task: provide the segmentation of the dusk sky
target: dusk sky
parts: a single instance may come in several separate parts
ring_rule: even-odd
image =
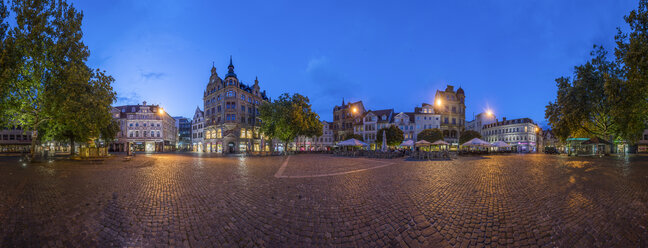
[[[197,105],[203,108],[202,98],[213,61],[222,79],[232,54],[236,73],[244,83],[252,83],[257,75],[261,86],[273,98],[285,92],[307,95],[321,119],[332,121],[332,107],[346,101],[362,100],[368,109],[394,108],[398,112],[409,112],[424,102],[432,103],[435,91],[445,89],[446,84],[461,86],[466,92],[466,120],[472,120],[472,115],[489,108],[500,118],[529,117],[544,125],[544,110],[547,103],[555,98],[555,77],[572,76],[573,66],[587,61],[593,44],[601,44],[612,51],[617,27],[624,27],[623,16],[638,6],[635,0],[585,1],[433,1],[289,1],[209,1],[143,0],[93,1],[79,0],[73,2],[85,15],[83,27],[85,44],[91,49],[90,65],[105,70],[116,79],[113,86],[118,94],[118,105],[146,102],[161,105],[171,114],[192,117]]]

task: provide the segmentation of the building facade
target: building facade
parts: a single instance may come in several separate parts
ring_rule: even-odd
[[[482,131],[482,139],[491,143],[498,141],[503,141],[510,145],[519,152],[538,152],[538,146],[542,144],[540,137],[541,135],[539,126],[533,122],[530,118],[524,118],[508,120],[504,117],[502,121],[496,121],[493,123],[484,125]]]
[[[192,128],[191,126],[192,131],[191,136],[192,134],[192,150],[195,152],[204,152],[204,116],[204,112],[198,107],[197,107],[194,114],[192,122]]]
[[[174,117],[175,121],[175,125],[178,131],[177,145],[177,149],[183,151],[190,151],[192,148],[192,120],[188,118],[180,116],[176,116],[178,117]]]
[[[348,134],[354,134],[354,126],[357,122],[356,123],[356,118],[364,116],[366,112],[362,101],[353,102],[345,104],[345,100],[342,100],[342,106],[335,106],[333,110],[333,128],[334,136],[336,141],[340,141],[344,139]]]
[[[454,86],[448,85],[444,91],[437,90],[435,97],[435,103],[434,107],[435,113],[440,115],[440,128],[443,133],[445,141],[453,144],[454,145],[458,145],[459,137],[460,133],[465,129],[465,95],[464,91],[460,86],[455,93]]]
[[[231,57],[228,72],[222,80],[218,75],[215,67],[212,67],[209,82],[204,93],[204,139],[206,152],[229,153],[237,153],[249,151],[254,151],[269,150],[269,147],[263,146],[268,142],[261,142],[262,136],[260,133],[260,123],[258,107],[264,102],[269,101],[265,91],[261,92],[257,78],[252,86],[247,85],[240,81],[234,72],[234,68]]]
[[[484,136],[482,129],[484,125],[493,123],[496,121],[496,117],[494,114],[490,113],[479,113],[473,118],[475,119],[466,123],[466,130],[470,130],[475,131],[479,133],[483,136]]]
[[[11,127],[0,129],[0,153],[8,153],[29,152],[32,139],[32,135],[31,131],[23,130],[21,126],[11,126]]]
[[[393,119],[393,115],[394,113],[393,109],[386,109],[382,110],[371,110],[366,112],[364,116],[356,118],[356,124],[354,127],[354,133],[359,135],[363,137],[364,142],[374,147],[377,141],[378,133],[380,129],[388,127]]]
[[[165,111],[157,105],[148,105],[145,100],[142,105],[132,105],[116,106],[111,110],[113,117],[120,125],[120,129],[114,142],[110,144],[110,151],[126,152],[129,147],[133,147],[135,151],[150,152],[157,152],[170,151],[175,149],[177,140],[177,129],[175,125],[175,120]]]
[[[413,114],[415,118],[415,128],[413,140],[418,140],[418,134],[422,131],[428,129],[440,129],[441,121],[441,116],[435,113],[433,105],[428,104],[424,102],[420,107],[416,107]],[[428,142],[434,142],[433,140]]]
[[[322,131],[322,135],[317,137],[312,137],[300,136],[297,138],[289,146],[291,150],[308,151],[327,151],[331,149],[335,144],[333,131],[331,128],[333,124],[327,121],[321,121],[323,127]]]
[[[394,118],[394,122],[393,124],[403,131],[404,139],[405,140],[415,140],[415,117],[414,113],[410,112],[402,112],[397,114]]]

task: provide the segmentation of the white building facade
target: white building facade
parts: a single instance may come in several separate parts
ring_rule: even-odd
[[[415,127],[415,114],[410,112],[408,113],[402,112],[397,114],[394,118],[394,122],[393,124],[403,131],[404,139],[405,140],[415,140],[415,136],[416,132]]]
[[[290,143],[288,147],[292,150],[305,151],[327,151],[331,149],[335,144],[334,137],[334,133],[332,129],[333,123],[325,121],[321,121],[323,127],[321,136],[313,137],[300,136],[295,139],[295,141]]]
[[[466,123],[466,130],[471,130],[480,133],[483,138],[484,134],[482,131],[484,125],[490,124],[495,122],[496,121],[496,117],[494,114],[490,113],[479,113],[479,114],[475,116],[474,120],[470,121]]]
[[[204,143],[204,112],[197,106],[192,122],[192,135],[191,139],[192,145],[192,150],[195,152],[205,152]]]
[[[414,113],[416,127],[415,125],[415,129],[414,136],[413,140],[418,140],[418,134],[424,130],[429,129],[440,129],[441,121],[440,122],[441,115],[435,114],[433,106],[424,102],[420,107],[416,107]],[[428,142],[434,142],[433,140]]]
[[[484,125],[482,129],[482,139],[491,143],[498,141],[503,141],[510,145],[519,152],[538,152],[539,134],[540,130],[538,125],[528,118],[524,118],[508,120],[504,117],[502,121],[496,121],[493,123]]]
[[[134,147],[135,151],[150,152],[161,152],[174,150],[177,142],[177,129],[175,125],[175,120],[165,111],[157,105],[147,105],[145,100],[142,105],[127,105],[114,107],[112,111],[113,118],[120,124],[120,132],[118,132],[116,141],[110,144],[110,150],[124,152],[130,147]]]
[[[354,133],[363,137],[363,141],[368,144],[374,148],[377,141],[378,133],[379,130],[386,127],[389,127],[391,121],[394,113],[393,109],[385,109],[383,110],[372,110],[368,111],[361,117],[356,118],[354,126]]]

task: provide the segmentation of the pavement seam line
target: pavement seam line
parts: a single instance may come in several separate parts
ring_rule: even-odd
[[[288,156],[284,161],[279,169],[275,174],[274,176],[277,178],[281,178],[284,171],[287,166],[288,162],[290,158],[290,156]]]
[[[370,161],[372,162],[383,163],[383,165],[375,166],[370,168],[366,168],[349,171],[341,172],[330,173],[314,175],[308,175],[290,176],[286,176],[282,175],[288,163],[288,159],[286,159],[282,165],[282,167],[275,173],[275,177],[278,178],[308,178],[323,177],[341,175],[355,173],[370,170],[384,167],[396,164],[395,162],[389,162],[376,160],[364,159],[360,159],[363,160]]]

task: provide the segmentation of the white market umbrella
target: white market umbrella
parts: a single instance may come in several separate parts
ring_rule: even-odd
[[[461,145],[464,146],[483,147],[491,147],[492,145],[488,142],[482,140],[478,138],[474,138],[468,141]]]
[[[420,147],[421,146],[430,146],[433,144],[425,140],[419,140],[421,141],[417,141],[415,144]]]
[[[337,145],[340,146],[365,146],[369,145],[365,143],[356,139],[352,139],[354,138],[347,140],[339,142]]]
[[[438,140],[434,142],[433,141],[432,145],[450,145],[450,144],[442,140]]]
[[[414,145],[414,141],[412,140],[405,140],[407,141],[403,141],[400,145],[401,146],[412,146]]]

